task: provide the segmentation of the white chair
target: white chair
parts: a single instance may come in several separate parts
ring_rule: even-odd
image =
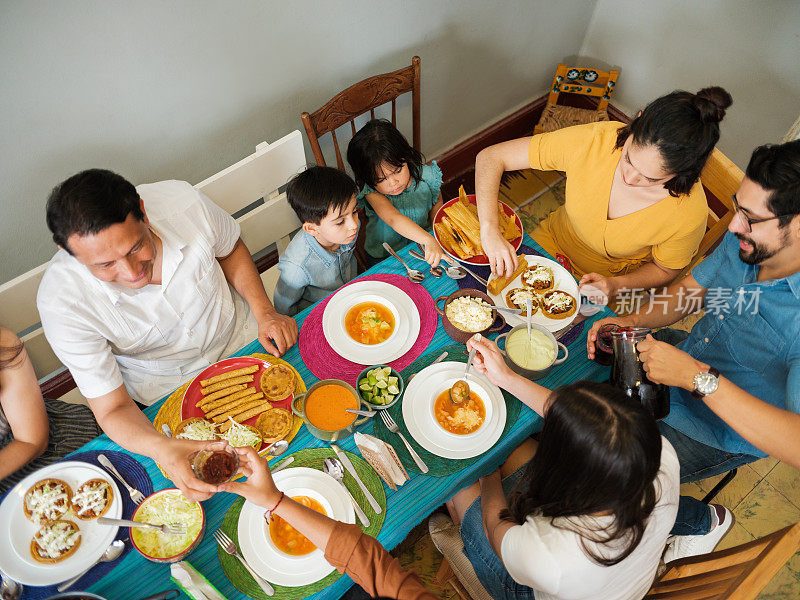
[[[195,186],[230,214],[234,215],[241,227],[242,238],[250,251],[256,255],[263,255],[256,261],[271,300],[279,272],[276,266],[278,256],[285,248],[292,234],[301,224],[280,190],[290,178],[305,168],[306,162],[301,133],[296,130],[271,144],[264,142],[256,146],[256,152]],[[0,286],[0,324],[17,333],[23,342],[31,359],[45,397],[56,398],[69,402],[85,403],[85,399],[80,395],[69,372],[58,359],[44,336],[36,303],[37,290],[48,263],[46,263]],[[273,244],[277,245],[275,251],[264,253]]]

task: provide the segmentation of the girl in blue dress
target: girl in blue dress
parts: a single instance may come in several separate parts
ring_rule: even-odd
[[[388,256],[382,245],[385,241],[395,250],[399,250],[411,240],[420,243],[424,247],[425,260],[432,266],[436,266],[442,258],[444,251],[429,231],[432,220],[442,203],[441,193],[442,173],[435,161],[429,165],[425,164],[422,154],[411,146],[400,132],[387,119],[373,119],[358,131],[349,143],[347,157],[361,191],[357,196],[359,203],[365,207],[368,219],[365,248],[374,263]]]

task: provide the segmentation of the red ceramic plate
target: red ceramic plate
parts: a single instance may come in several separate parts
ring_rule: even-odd
[[[259,368],[256,373],[252,385],[256,391],[261,391],[260,380],[262,374],[271,364],[258,358],[247,356],[227,358],[212,365],[193,379],[184,393],[181,409],[181,420],[193,417],[205,418],[205,413],[196,405],[202,398],[200,381],[229,371],[258,364]],[[289,395],[286,399],[271,403],[273,407],[284,408],[291,411],[291,402],[294,395]],[[258,415],[245,421],[244,424],[253,425]]]
[[[447,254],[458,261],[470,265],[488,265],[488,259],[484,254],[478,255],[469,259],[462,259],[449,251],[439,239],[434,227],[434,235],[439,243]],[[521,221],[519,217],[511,207],[502,201],[498,201],[501,209],[509,216],[513,216],[520,231],[521,235],[510,242],[516,251],[521,246],[523,235],[523,230]],[[449,207],[459,200],[457,197],[444,204],[437,212],[434,219],[434,224],[440,222],[445,215],[444,208]],[[476,196],[472,194],[467,196],[470,203],[476,205]]]

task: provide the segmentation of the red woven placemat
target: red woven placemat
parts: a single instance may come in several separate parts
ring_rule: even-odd
[[[369,366],[350,361],[336,353],[326,340],[323,332],[322,319],[325,308],[332,297],[331,295],[314,307],[305,319],[302,325],[299,338],[299,349],[304,363],[313,374],[320,379],[335,378],[354,384],[358,375],[365,366]],[[343,287],[358,282],[370,280],[388,283],[404,291],[412,300],[418,309],[420,317],[420,331],[415,343],[406,354],[388,364],[398,371],[409,365],[424,352],[434,336],[438,321],[433,299],[422,285],[410,282],[406,277],[394,274],[376,274],[357,279]]]

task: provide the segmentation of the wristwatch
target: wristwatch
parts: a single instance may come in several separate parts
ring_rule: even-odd
[[[718,370],[711,366],[707,372],[702,372],[695,375],[693,380],[694,388],[691,393],[692,396],[696,398],[701,399],[707,395],[714,393],[717,389],[719,384],[719,378],[720,374]]]

